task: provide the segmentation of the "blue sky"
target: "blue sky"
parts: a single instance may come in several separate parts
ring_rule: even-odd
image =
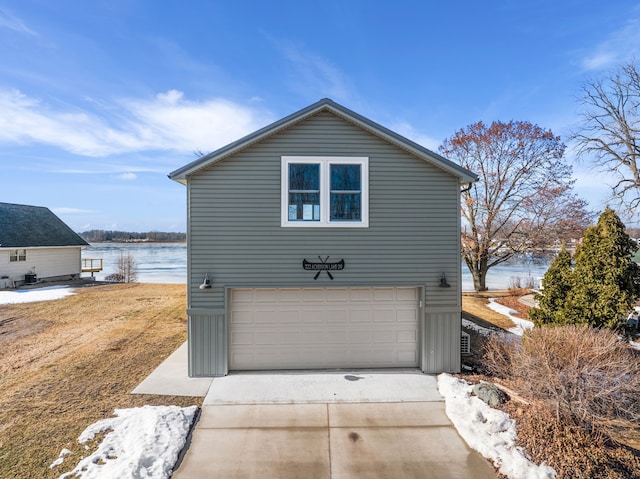
[[[628,1],[429,1],[326,0],[315,2],[287,1],[83,0],[0,0],[0,201],[47,206],[75,230],[100,229],[186,231],[186,188],[168,179],[166,174],[195,159],[194,150],[211,151],[326,96],[434,150],[457,130],[477,121],[522,120],[534,122],[565,137],[577,120],[577,96],[585,79],[605,73],[620,63],[640,56],[640,1]],[[580,163],[574,167],[577,193],[590,201],[593,210],[603,209],[608,191],[603,178]]]

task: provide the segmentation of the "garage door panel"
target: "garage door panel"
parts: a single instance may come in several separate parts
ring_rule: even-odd
[[[355,367],[416,367],[418,363],[418,288],[376,288],[297,288],[232,289],[230,295],[230,344],[229,361],[231,370],[340,368]]]
[[[370,323],[372,318],[372,311],[370,307],[366,309],[350,309],[348,312],[348,318],[349,322],[358,323],[356,322],[366,323]]]
[[[234,312],[231,316],[231,324],[238,327],[242,327],[242,325],[246,325],[250,327],[254,323],[253,316],[253,312]]]
[[[301,300],[307,302],[325,302],[325,291],[321,289],[302,289],[301,292]]]
[[[333,311],[327,312],[326,317],[327,324],[328,323],[336,323],[343,324],[347,321],[347,317],[348,317],[347,311],[341,310],[337,311]]]
[[[253,291],[255,290],[249,289],[235,289],[237,290],[232,290],[231,295],[231,300],[234,304],[247,303],[253,303]]]
[[[399,287],[401,288],[395,288],[396,298],[399,301],[418,301],[418,290],[415,288],[405,288]]]
[[[395,288],[376,288],[373,292],[373,301],[395,301]]]
[[[396,322],[396,316],[397,312],[396,310],[378,309],[373,309],[373,315],[374,321],[381,323],[383,322],[394,323]]]
[[[411,330],[409,331],[399,331],[395,334],[397,334],[396,338],[397,342],[402,343],[409,343],[413,344],[417,342],[417,331]]]
[[[253,345],[253,333],[249,332],[242,333],[240,332],[234,332],[231,336],[231,346],[240,345]]]
[[[417,311],[414,309],[400,309],[396,311],[396,320],[399,322],[415,323],[417,319]]]
[[[343,346],[348,344],[347,338],[343,330],[339,331],[328,331],[325,337],[326,337],[327,342],[333,343],[337,345],[343,345]]]
[[[352,330],[347,332],[347,340],[348,338],[347,344],[352,344],[355,346],[364,344],[367,345],[373,343],[373,332],[369,330]]]
[[[284,304],[291,304],[300,303],[303,299],[301,294],[301,290],[297,289],[290,288],[286,289],[279,289],[275,290],[275,294],[270,292],[270,295],[274,298],[276,298],[279,303]]]
[[[349,293],[345,288],[337,289],[330,288],[325,290],[326,292],[326,300],[329,302],[345,302],[349,300]]]
[[[418,362],[417,353],[413,350],[410,351],[399,351],[398,354],[398,360],[401,362]]]
[[[372,297],[372,292],[371,288],[348,288],[349,296],[349,301],[357,302],[362,301],[371,301]]]

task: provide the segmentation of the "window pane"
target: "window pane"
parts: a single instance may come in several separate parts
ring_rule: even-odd
[[[331,164],[331,184],[330,189],[332,190],[361,191],[361,166],[358,164]]]
[[[288,212],[288,221],[320,221],[320,210],[319,201],[320,197],[319,193],[289,193]]]
[[[330,206],[330,217],[331,221],[361,221],[361,194],[357,193],[331,193]]]
[[[319,191],[320,187],[320,164],[289,164],[289,191]]]

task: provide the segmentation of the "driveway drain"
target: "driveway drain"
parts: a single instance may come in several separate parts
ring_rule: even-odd
[[[361,377],[353,375],[345,375],[344,378],[349,381],[357,381],[362,379],[366,379],[363,377]]]

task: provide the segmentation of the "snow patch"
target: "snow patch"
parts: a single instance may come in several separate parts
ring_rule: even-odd
[[[516,432],[515,423],[506,413],[492,408],[471,393],[473,388],[471,384],[447,374],[439,374],[438,379],[438,386],[440,394],[445,398],[446,413],[460,434],[469,446],[494,463],[501,473],[512,479],[556,479],[556,470],[544,464],[537,465],[529,460],[521,447],[516,446]]]
[[[462,325],[464,328],[472,330],[483,336],[487,337],[496,332],[487,328],[482,327],[475,323],[466,319],[462,318]]]
[[[121,478],[142,479],[170,479],[181,450],[184,446],[192,423],[197,410],[197,406],[183,408],[176,406],[144,406],[139,408],[115,409],[116,417],[104,419],[89,426],[81,434],[78,439],[81,444],[92,440],[97,434],[105,433],[102,441],[94,452],[80,460],[73,470],[61,475],[59,479],[74,477],[85,479],[117,479]],[[60,456],[52,465],[59,461],[65,456]]]
[[[57,459],[48,467],[51,469],[63,463],[66,456],[73,453],[68,449],[64,448],[63,448],[59,455],[58,459]]]
[[[512,309],[500,304],[496,302],[496,298],[490,298],[489,301],[488,307],[498,313],[507,316],[515,325],[515,327],[509,328],[508,331],[518,336],[522,336],[525,331],[529,329],[533,328],[534,325],[532,321],[527,320],[516,317],[519,313]]]
[[[20,290],[4,291],[0,291],[0,304],[14,304],[42,301],[57,300],[75,293],[75,289],[67,286],[51,286],[41,288]]]

